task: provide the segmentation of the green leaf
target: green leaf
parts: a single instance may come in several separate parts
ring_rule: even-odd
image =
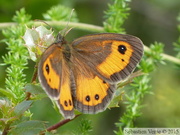
[[[30,121],[26,121],[18,124],[11,130],[10,131],[11,134],[16,135],[34,135],[38,134],[42,131],[45,130],[45,125],[44,125],[45,123],[41,121],[37,121],[34,120]]]
[[[43,88],[38,85],[36,85],[29,83],[27,84],[26,84],[25,88],[26,92],[30,92],[32,94],[45,94],[44,90],[42,89]]]
[[[32,98],[33,100],[38,99],[36,100],[41,99],[47,97],[46,93],[44,93],[46,92],[42,89],[43,88],[38,85],[30,84],[31,83],[27,84],[26,84],[25,88],[26,92],[28,92],[32,94],[33,96]]]
[[[120,88],[118,90],[117,88],[115,95],[113,99],[109,105],[108,108],[117,107],[119,107],[120,101],[122,101],[122,94],[123,96],[124,92],[122,92]]]
[[[31,18],[31,15],[26,14],[26,12],[24,8],[20,9],[20,11],[16,11],[16,15],[13,17],[13,21],[16,21],[14,22],[25,24],[29,22]]]
[[[0,89],[0,93],[1,93],[10,99],[13,98],[17,97],[16,96],[12,91],[1,88]]]
[[[20,103],[16,106],[15,105],[14,112],[16,115],[21,115],[28,109],[29,109],[33,101],[29,100],[30,101],[24,101]]]

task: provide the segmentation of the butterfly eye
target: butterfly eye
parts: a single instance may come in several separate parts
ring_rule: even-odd
[[[126,46],[122,45],[120,45],[118,46],[118,50],[121,54],[125,54],[126,50],[127,50]]]

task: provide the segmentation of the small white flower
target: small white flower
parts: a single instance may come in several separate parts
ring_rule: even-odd
[[[30,58],[34,61],[36,61],[38,56],[40,56],[48,46],[52,44],[55,40],[54,36],[52,34],[53,32],[52,31],[47,29],[43,26],[38,26],[40,27],[29,29],[31,28],[27,28],[27,29],[23,37],[24,41],[25,41],[25,45],[27,48],[29,52],[30,56]]]

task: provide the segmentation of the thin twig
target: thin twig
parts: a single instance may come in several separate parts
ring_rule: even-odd
[[[174,63],[175,64],[176,64],[180,65],[180,59],[177,58],[167,54],[163,53],[162,52],[162,57],[163,59]],[[149,52],[150,50],[151,49],[146,46],[144,46],[144,48],[145,52]]]
[[[10,124],[7,124],[4,129],[2,133],[2,135],[7,135],[10,127]]]
[[[36,63],[34,70],[33,77],[32,75],[31,83],[34,83],[36,81],[37,77],[37,65]],[[26,100],[29,100],[31,96],[31,93],[30,92],[26,92]]]
[[[118,85],[118,89],[119,88],[126,86],[128,84],[132,83],[134,78],[138,77],[139,76],[146,74],[144,73],[140,70],[139,70],[135,72],[130,75],[127,79],[128,80],[124,80],[124,81],[119,83]]]
[[[56,124],[48,128],[47,127],[47,131],[49,131],[49,132],[58,128],[69,122],[73,120],[79,116],[81,115],[79,114],[80,115],[76,115],[74,119],[67,119],[63,120]]]
[[[49,131],[55,130],[67,123],[73,120],[82,114],[78,114],[80,115],[76,115],[74,119],[66,119],[61,121],[56,124],[49,127],[44,131],[41,132],[41,135],[44,135],[46,131],[51,132]]]
[[[33,77],[32,75],[31,83],[35,82],[37,78],[37,65],[36,63],[34,70]]]

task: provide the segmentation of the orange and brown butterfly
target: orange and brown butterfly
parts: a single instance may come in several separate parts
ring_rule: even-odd
[[[109,33],[102,33],[100,34],[86,35],[75,40],[71,43],[68,43],[59,33],[57,40],[46,49],[42,55],[38,67],[38,72],[39,80],[45,91],[51,99],[55,100],[60,111],[62,115],[66,118],[72,119],[74,116],[74,108],[83,113],[92,114],[104,111],[107,107],[112,99],[115,92],[117,83],[123,80],[129,76],[133,71],[137,65],[140,61],[143,54],[143,45],[142,41],[138,38],[134,36],[121,34]]]

